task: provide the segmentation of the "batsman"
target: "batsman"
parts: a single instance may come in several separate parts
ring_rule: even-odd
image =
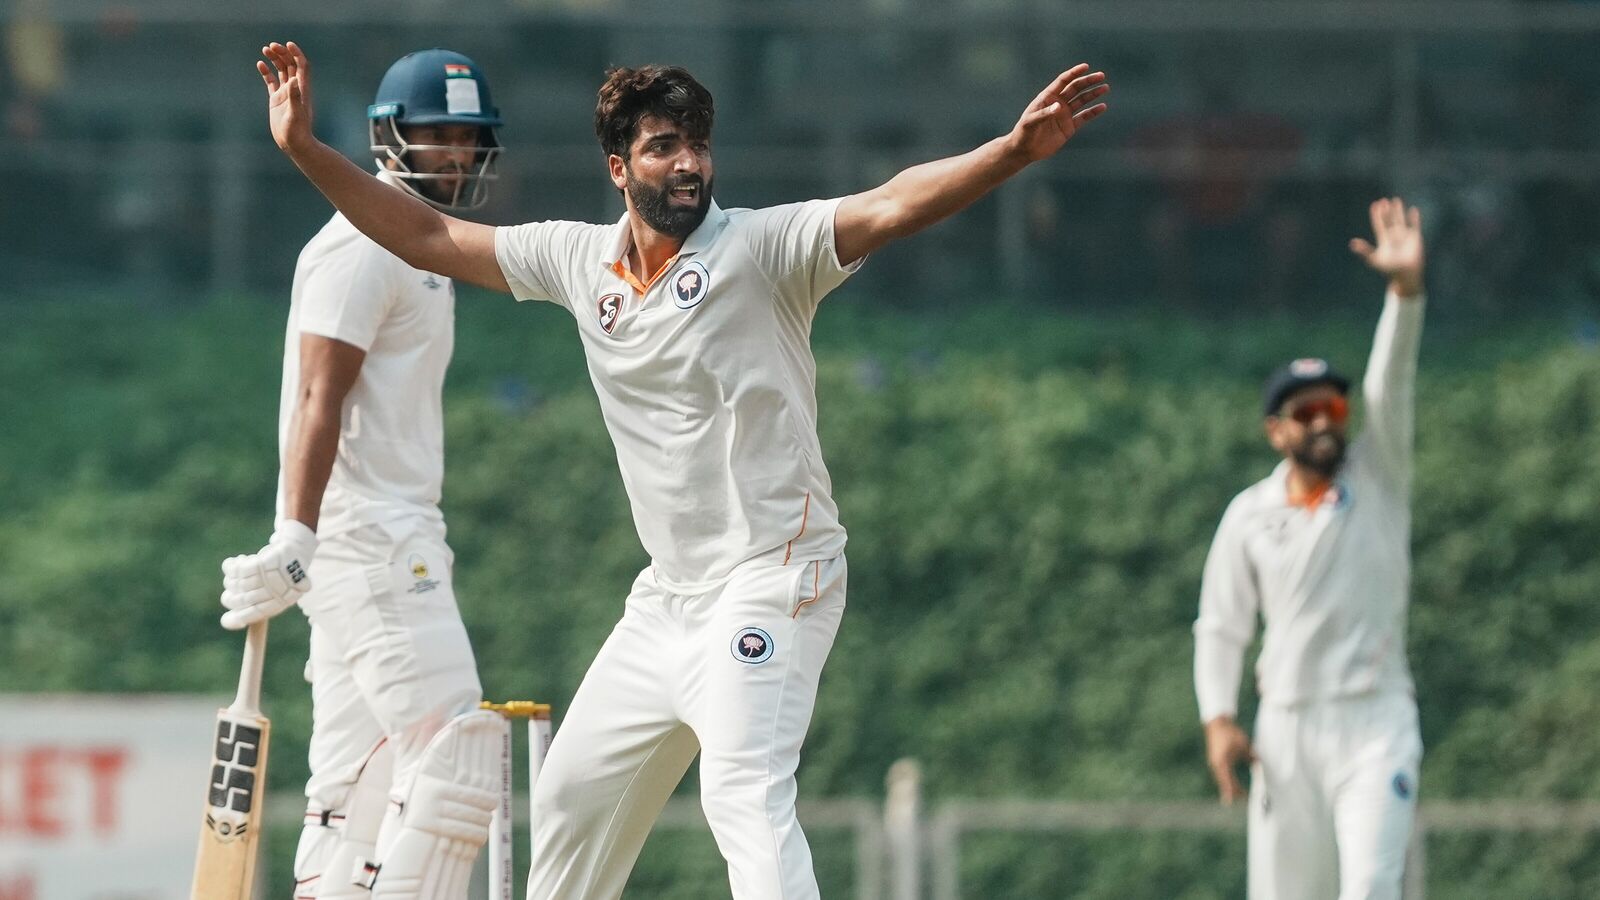
[[[274,535],[259,552],[224,561],[223,626],[238,630],[298,604],[311,623],[309,678],[314,698],[306,813],[294,867],[297,900],[376,897],[397,900],[461,900],[499,796],[500,717],[477,710],[482,688],[452,588],[452,563],[439,504],[443,469],[442,384],[453,348],[454,288],[451,279],[411,266],[360,233],[344,216],[337,213],[303,250],[296,265],[285,342],[279,430],[281,463]],[[436,49],[406,55],[384,75],[368,118],[381,189],[446,211],[480,205],[498,148],[494,129],[501,123],[481,71],[462,54]]]
[[[1405,647],[1409,592],[1414,386],[1423,314],[1423,246],[1420,213],[1397,198],[1377,200],[1369,210],[1376,243],[1355,238],[1350,249],[1389,282],[1363,383],[1364,419],[1361,437],[1347,444],[1349,381],[1320,358],[1301,358],[1273,373],[1264,390],[1265,437],[1284,460],[1269,475],[1235,497],[1222,519],[1205,565],[1195,637],[1194,675],[1209,764],[1225,803],[1243,795],[1234,766],[1253,762],[1248,811],[1248,897],[1257,900],[1399,900],[1408,840],[1414,820],[1422,744]],[[1261,616],[1266,630],[1256,670],[1260,704],[1253,745],[1235,720],[1245,651]]]

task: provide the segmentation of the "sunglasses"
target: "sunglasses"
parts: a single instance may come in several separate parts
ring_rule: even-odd
[[[1325,415],[1334,425],[1342,425],[1348,420],[1349,406],[1346,396],[1333,396],[1325,399],[1309,401],[1299,404],[1287,411],[1286,416],[1305,426],[1309,426],[1319,417]]]

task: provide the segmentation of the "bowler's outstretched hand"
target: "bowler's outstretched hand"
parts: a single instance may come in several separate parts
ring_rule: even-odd
[[[1012,136],[1030,163],[1050,157],[1062,148],[1083,126],[1108,110],[1107,103],[1100,101],[1111,89],[1104,72],[1090,72],[1088,64],[1080,63],[1061,74],[1030,103],[1012,130]]]

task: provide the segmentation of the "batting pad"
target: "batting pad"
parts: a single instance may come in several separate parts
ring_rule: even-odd
[[[488,839],[492,815],[500,800],[501,748],[509,723],[498,713],[477,710],[452,719],[427,745],[401,813],[399,831],[370,876],[373,900],[462,900],[467,894],[472,869],[478,853]]]
[[[367,860],[373,857],[378,834],[388,805],[387,793],[392,781],[394,756],[386,741],[381,741],[371,751],[342,802],[332,808],[308,807],[294,866],[296,883],[295,900],[366,900],[371,894],[356,881]]]

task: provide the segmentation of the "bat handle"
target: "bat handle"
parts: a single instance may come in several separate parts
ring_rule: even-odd
[[[263,620],[248,626],[238,690],[231,709],[236,712],[260,715],[259,709],[268,621]]]

